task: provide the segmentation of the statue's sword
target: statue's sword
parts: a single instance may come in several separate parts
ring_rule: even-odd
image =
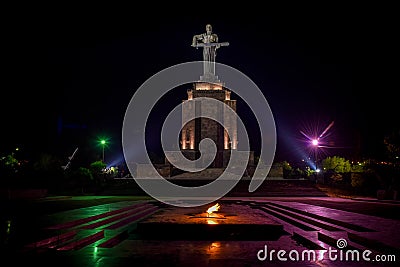
[[[210,47],[214,46],[218,47],[225,46],[229,46],[229,42],[224,42],[220,43],[198,43],[193,46],[197,48],[200,47]]]

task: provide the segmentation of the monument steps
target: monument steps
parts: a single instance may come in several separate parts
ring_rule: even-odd
[[[158,206],[145,203],[139,203],[109,212],[106,212],[80,219],[69,221],[63,223],[50,226],[43,229],[46,232],[50,231],[54,234],[45,238],[39,238],[23,247],[22,251],[29,251],[44,252],[50,250],[58,250],[62,251],[77,250],[87,246],[94,245],[98,242],[100,247],[109,248],[118,244],[129,237],[129,230],[136,222],[160,210]]]
[[[168,180],[182,180],[186,179],[195,180],[213,180],[217,178],[224,172],[224,168],[210,168],[197,172],[187,172],[173,176],[168,178]]]
[[[329,223],[333,225],[341,226],[342,227],[351,230],[359,232],[373,232],[374,230],[369,229],[365,227],[347,222],[338,220],[328,217],[323,216],[310,212],[303,210],[298,209],[291,207],[286,206],[276,203],[272,202],[268,202],[268,205],[270,205],[278,207],[282,209],[294,212],[301,215],[305,215],[305,216]]]
[[[250,193],[248,190],[251,178],[247,177],[243,177],[236,185],[226,196],[233,197],[327,197],[326,193],[317,188],[315,183],[307,179],[285,179],[277,177],[267,177],[256,191]],[[166,178],[169,182],[182,186],[193,187],[205,185],[219,177],[222,172],[221,169],[214,169],[210,170],[206,170],[200,173],[186,173]],[[115,179],[108,187],[97,193],[99,195],[132,195],[145,196],[147,195],[132,178],[127,178],[125,179]]]
[[[386,246],[374,240],[365,238],[354,238],[356,237],[362,237],[362,233],[366,231],[364,227],[348,223],[344,225],[350,228],[343,227],[343,224],[336,220],[332,221],[331,218],[316,215],[319,219],[315,219],[314,213],[304,214],[301,210],[296,210],[296,212],[289,212],[290,208],[283,205],[278,205],[282,208],[274,208],[274,203],[262,202],[259,203],[255,201],[253,202],[249,202],[249,205],[256,209],[263,211],[268,218],[275,220],[283,225],[285,231],[291,235],[293,239],[309,249],[318,250],[332,248],[337,250],[337,243],[339,239],[343,239],[346,241],[345,250],[356,250],[360,252],[368,249],[375,254],[382,252],[386,252],[399,253],[398,249],[387,245]],[[366,229],[370,232],[374,230]]]

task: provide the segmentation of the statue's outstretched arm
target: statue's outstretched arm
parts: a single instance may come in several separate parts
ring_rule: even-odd
[[[196,46],[198,41],[203,39],[202,35],[201,34],[199,35],[194,35],[193,38],[192,42],[192,46]]]

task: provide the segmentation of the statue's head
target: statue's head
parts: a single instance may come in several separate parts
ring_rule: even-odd
[[[211,24],[207,24],[206,27],[206,32],[208,33],[212,33],[212,28]]]

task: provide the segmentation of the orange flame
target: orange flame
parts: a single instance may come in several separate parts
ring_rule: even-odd
[[[214,205],[207,209],[208,216],[212,214],[214,212],[219,210],[220,206],[218,203]]]
[[[213,225],[218,224],[218,222],[212,219],[207,219],[207,224],[209,224]]]

